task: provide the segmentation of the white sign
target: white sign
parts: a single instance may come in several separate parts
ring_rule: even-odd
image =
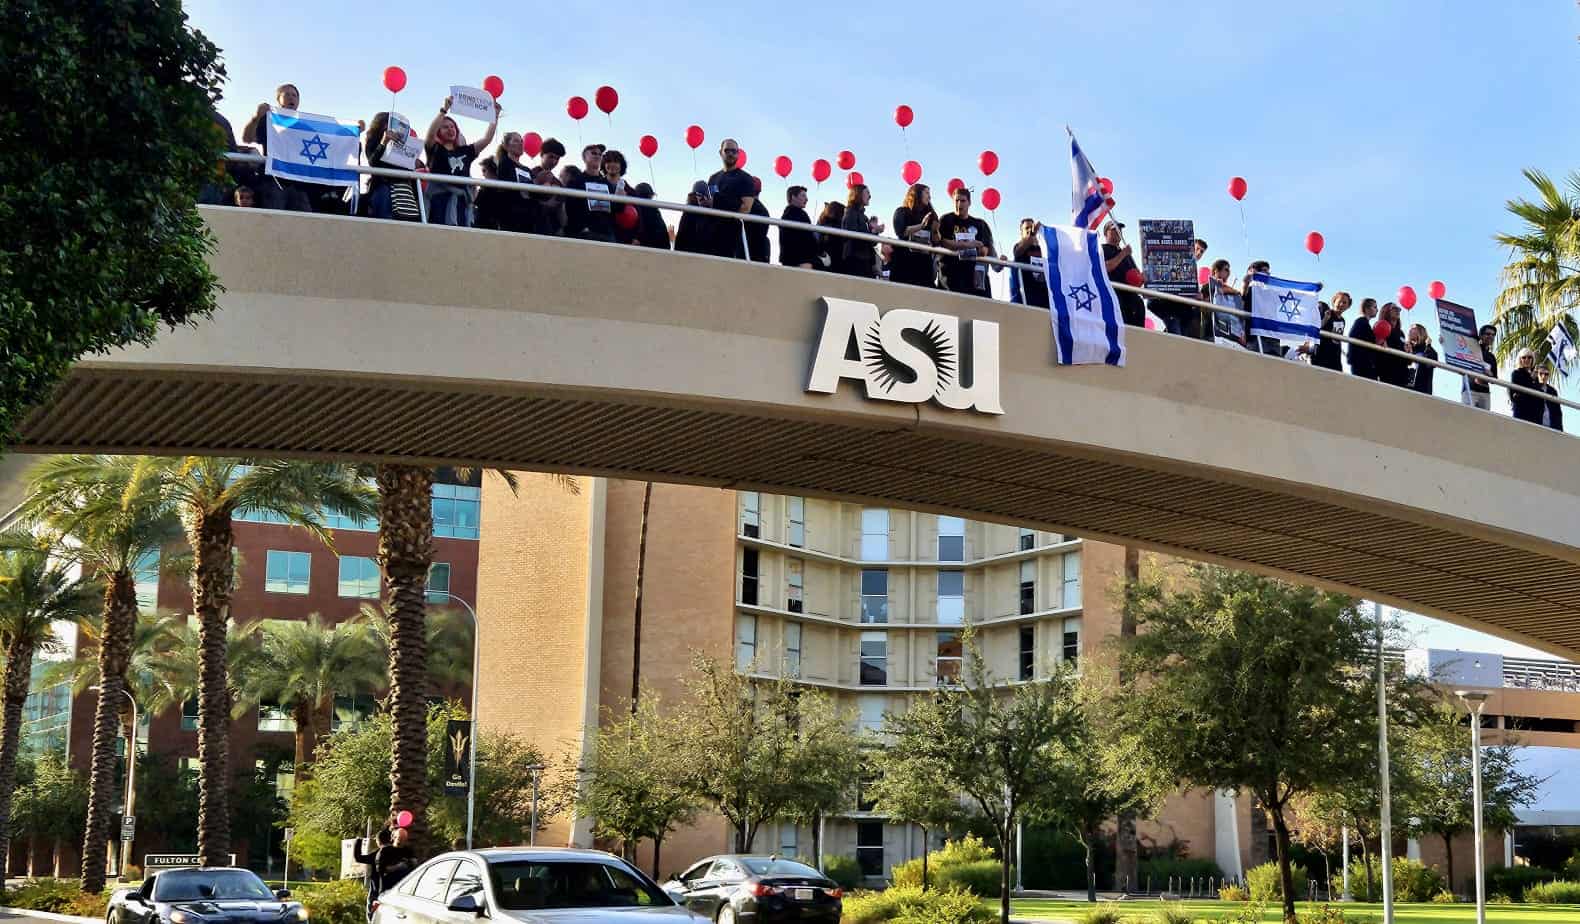
[[[486,123],[494,123],[496,116],[495,101],[487,92],[481,89],[456,85],[450,88],[451,103],[450,114],[454,116],[471,118]]]
[[[354,859],[359,838],[343,838],[341,844],[341,856],[340,879],[365,877],[368,868],[365,864],[358,862]]]
[[[197,867],[201,864],[198,854],[151,854],[145,854],[143,868],[145,877],[164,870]],[[234,867],[236,863],[235,854],[229,854],[229,864]]]
[[[806,391],[834,395],[842,378],[863,382],[868,399],[920,404],[930,400],[944,408],[1000,415],[998,324],[973,319],[964,337],[958,317],[909,309],[892,309],[881,315],[876,305],[824,296],[826,316]]]

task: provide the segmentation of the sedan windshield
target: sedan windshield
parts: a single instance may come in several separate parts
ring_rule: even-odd
[[[808,877],[821,880],[825,877],[813,868],[793,861],[776,858],[741,858],[740,861],[753,875],[761,877]]]
[[[192,869],[188,870],[173,870],[159,874],[155,883],[154,901],[166,902],[240,899],[247,900],[274,901],[275,897],[258,876],[250,871],[229,869],[215,870]]]
[[[568,908],[663,907],[673,905],[672,900],[648,880],[621,867],[590,860],[567,861],[523,860],[490,863],[489,870],[498,902],[505,910],[538,910]]]

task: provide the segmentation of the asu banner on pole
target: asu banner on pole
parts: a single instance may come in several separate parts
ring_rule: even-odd
[[[265,167],[266,175],[332,186],[356,186],[360,177],[354,168],[360,163],[360,133],[355,125],[344,125],[331,117],[289,110],[270,110],[268,122],[268,156]]]
[[[1118,313],[1116,294],[1106,275],[1101,249],[1096,233],[1079,227],[1044,225],[1041,231],[1047,267],[1046,280],[1058,364],[1103,364],[1123,366],[1125,361],[1124,328]]]
[[[473,742],[472,725],[470,721],[450,719],[447,724],[444,748],[445,756],[444,790],[447,795],[466,795],[469,787],[470,764],[473,757]]]

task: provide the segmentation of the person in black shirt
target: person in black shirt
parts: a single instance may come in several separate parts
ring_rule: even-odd
[[[559,236],[564,234],[568,218],[564,197],[547,194],[531,194],[530,197],[536,208],[533,232],[539,234]],[[554,137],[543,140],[539,158],[539,165],[530,169],[533,184],[541,186],[563,186],[554,171],[566,153],[565,146]]]
[[[1490,387],[1486,380],[1466,377],[1467,386],[1463,394],[1463,403],[1485,410],[1491,410]],[[1482,326],[1479,330],[1482,358],[1486,368],[1486,374],[1494,379],[1498,376],[1497,358],[1492,349],[1496,335],[1496,326],[1488,324]]]
[[[367,215],[372,218],[420,221],[420,212],[417,206],[417,187],[415,182],[374,175],[369,178],[367,198]],[[388,131],[389,112],[385,111],[376,114],[369,122],[364,145],[364,152],[368,165],[390,169],[404,169],[403,165],[388,162],[385,156],[391,145],[400,140]]]
[[[929,186],[918,183],[909,187],[904,202],[893,214],[894,235],[901,240],[931,246],[937,241],[939,234],[939,219],[932,206]],[[896,249],[890,264],[890,281],[932,288],[937,287],[934,254],[902,247]]]
[[[264,176],[260,179],[258,189],[261,208],[281,210],[313,211],[312,201],[314,190],[312,184]],[[262,155],[268,157],[268,119],[270,103],[259,103],[254,116],[243,128],[242,143],[256,145]],[[280,109],[297,110],[301,97],[295,84],[285,83],[276,88],[276,103]]]
[[[819,268],[833,272],[843,272],[842,260],[844,239],[840,237],[820,233],[819,238]],[[836,201],[828,201],[821,211],[816,224],[821,227],[842,228],[844,223],[845,205]]]
[[[613,218],[614,205],[607,199],[567,197],[567,235],[602,242],[616,242]],[[606,156],[600,155],[598,170],[577,170],[568,177],[565,188],[583,190],[590,193],[614,193],[620,181],[617,166],[623,159],[618,152],[613,152],[619,160],[611,164]],[[615,178],[611,180],[608,171],[615,169]]]
[[[1439,357],[1432,344],[1430,338],[1424,325],[1417,323],[1410,326],[1407,341],[1409,352],[1425,359],[1436,361]],[[1416,391],[1429,395],[1433,393],[1433,375],[1436,367],[1423,362],[1416,362],[1411,364],[1409,387]]]
[[[957,189],[953,198],[954,210],[939,221],[938,245],[954,252],[958,255],[940,258],[941,270],[947,287],[950,291],[987,297],[992,297],[987,275],[988,264],[978,262],[977,257],[996,257],[991,229],[986,222],[969,214],[972,199],[970,190],[963,186]]]
[[[779,227],[779,262],[783,265],[811,269],[818,262],[818,236],[811,231]],[[811,219],[806,210],[808,195],[806,187],[798,185],[789,187],[787,193],[787,203],[780,220],[811,224]]]
[[[1540,398],[1510,389],[1509,394],[1512,416],[1517,419],[1541,425],[1546,402]],[[1517,354],[1517,366],[1512,372],[1510,378],[1511,383],[1525,388],[1539,390],[1534,371],[1534,352],[1528,348],[1524,348]]]
[[[717,220],[710,216],[686,212],[680,218],[675,239],[675,247],[676,251],[704,254],[714,253],[715,245],[713,223]],[[707,182],[698,179],[694,184],[686,200],[687,204],[711,209],[712,203]]]
[[[469,177],[472,164],[493,139],[502,107],[495,101],[495,120],[491,122],[483,138],[473,144],[467,144],[454,119],[447,115],[452,101],[447,95],[441,108],[428,128],[425,138],[425,154],[430,174],[457,177]],[[430,182],[427,188],[429,223],[467,227],[472,224],[470,188],[460,184]]]
[[[1045,308],[1049,307],[1049,292],[1045,273],[1036,270],[1014,269],[1011,276],[1012,288],[1012,302]],[[1046,263],[1043,257],[1039,223],[1030,217],[1021,219],[1020,228],[1021,236],[1013,248],[1013,262],[1031,264],[1044,268]]]
[[[1123,223],[1110,219],[1104,227],[1103,255],[1106,273],[1111,282],[1127,283],[1130,272],[1138,269],[1133,257],[1131,246],[1123,240]],[[1137,293],[1116,291],[1122,320],[1126,325],[1140,327],[1145,324],[1145,303]]]
[[[745,227],[749,257],[754,262],[768,263],[771,258],[771,246],[768,231],[769,226],[761,222],[746,222]],[[761,180],[752,176],[755,194],[750,205],[750,214],[765,218],[771,217],[760,196]]]
[[[623,153],[610,148],[605,153],[601,162],[602,179],[609,187],[608,191],[613,194],[628,196],[632,194],[632,189],[624,178],[628,165]],[[633,206],[610,203],[611,230],[616,241],[623,244],[635,244],[640,228],[640,215],[635,213]],[[622,228],[616,218],[627,209],[633,210],[637,220],[628,228]]]
[[[639,207],[639,222],[636,243],[642,246],[658,249],[671,249],[671,242],[668,229],[659,210],[653,207]],[[656,194],[652,186],[646,182],[637,184],[632,193],[637,197],[650,200],[655,198]]]
[[[1410,362],[1402,357],[1378,352],[1375,356],[1374,363],[1379,381],[1400,387],[1408,387],[1408,375]],[[1384,304],[1380,312],[1380,319],[1388,323],[1389,329],[1386,337],[1379,339],[1379,345],[1395,350],[1405,351],[1405,344],[1403,327],[1399,306],[1392,302]]]
[[[845,274],[870,278],[878,278],[880,271],[880,263],[874,244],[862,240],[841,237],[839,268]],[[849,188],[841,225],[842,229],[868,234],[871,229],[865,210],[871,199],[870,189],[864,184],[855,184]]]
[[[1348,292],[1341,291],[1334,294],[1331,305],[1319,305],[1321,316],[1321,330],[1332,334],[1343,335],[1345,331],[1344,314],[1352,304],[1352,299]],[[1341,342],[1320,337],[1311,353],[1311,365],[1342,372],[1342,355]]]
[[[1548,400],[1545,404],[1542,422],[1545,426],[1563,432],[1562,416],[1563,406],[1556,401]],[[1536,369],[1538,388],[1550,396],[1557,397],[1557,390],[1549,383],[1550,369],[1546,366],[1541,366]]]
[[[1377,313],[1377,304],[1374,298],[1364,298],[1361,303],[1360,314],[1352,324],[1348,333],[1348,338],[1366,343],[1375,343],[1371,320]],[[1375,380],[1378,376],[1375,362],[1376,352],[1350,343],[1348,352],[1351,374],[1363,378]]]
[[[502,230],[517,232],[529,232],[536,224],[537,203],[525,192],[515,192],[507,190],[494,190],[496,197],[498,226]],[[497,179],[506,182],[532,183],[530,169],[523,164],[524,150],[522,135],[516,132],[510,132],[504,135],[493,156]],[[484,190],[479,192],[479,210],[481,205]]]
[[[708,181],[709,194],[716,209],[729,212],[750,213],[757,196],[756,186],[751,176],[738,167],[739,147],[734,139],[727,138],[721,143],[719,151],[723,169],[713,174]],[[714,226],[715,242],[713,254],[745,260],[749,255],[743,222],[716,218]]]

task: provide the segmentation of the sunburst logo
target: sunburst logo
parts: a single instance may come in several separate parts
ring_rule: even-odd
[[[911,329],[903,331],[901,336],[922,352],[933,365],[937,382],[934,392],[935,397],[953,384],[957,362],[956,350],[952,338],[946,334],[944,327],[936,321],[931,321],[921,330]],[[883,347],[881,323],[869,328],[860,347],[868,381],[874,382],[886,392],[891,392],[896,383],[916,381],[917,373],[913,368],[895,358]]]

